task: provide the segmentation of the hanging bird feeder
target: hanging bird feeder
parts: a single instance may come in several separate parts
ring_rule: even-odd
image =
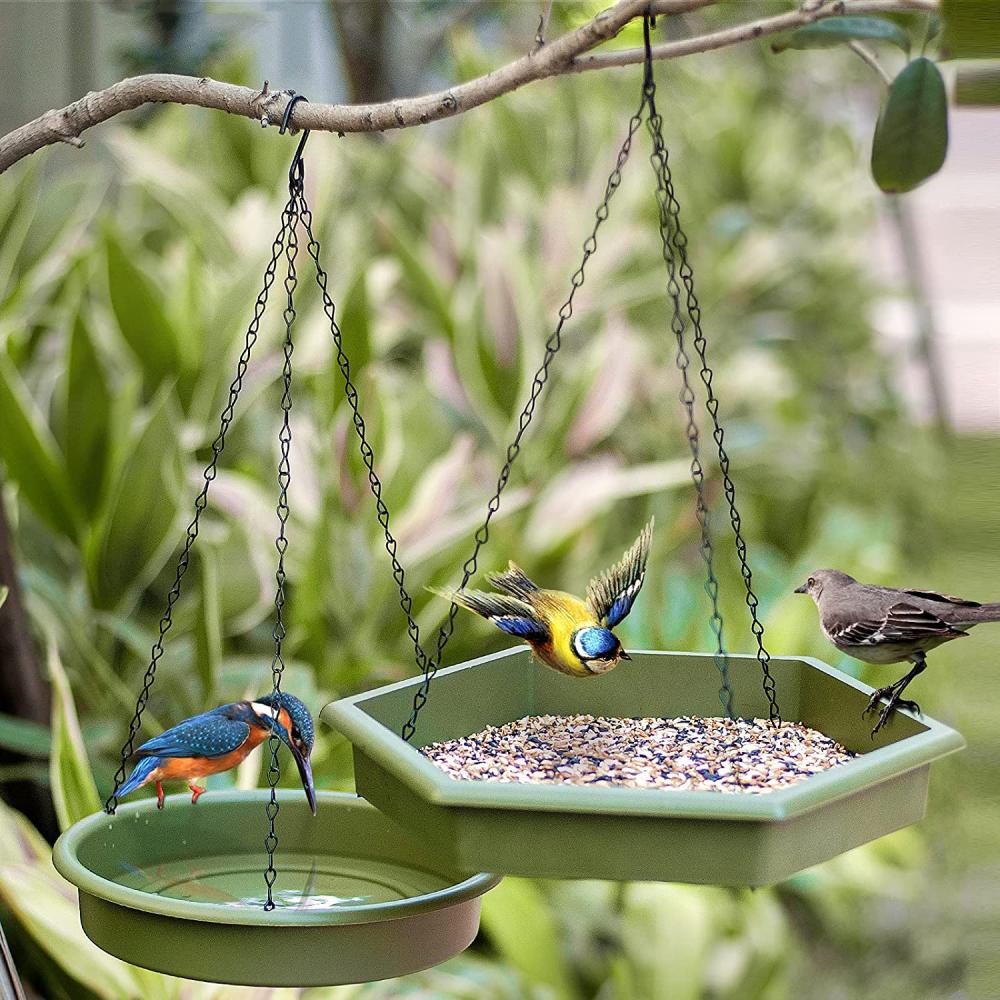
[[[712,655],[630,651],[632,662],[583,683],[537,666],[523,647],[440,670],[434,682],[434,694],[420,715],[420,740],[416,746],[397,736],[398,720],[408,714],[420,677],[331,704],[322,716],[353,743],[356,785],[361,795],[460,870],[488,870],[519,876],[682,882],[737,886],[767,885],[923,818],[931,762],[963,746],[962,737],[939,722],[902,713],[872,743],[869,723],[861,717],[871,689],[814,659],[775,658],[771,662],[787,716],[828,735],[859,756],[787,788],[763,794],[457,780],[423,755],[419,746],[470,734],[528,716],[674,717],[716,714],[718,677]],[[757,663],[753,657],[730,657],[733,694],[748,716],[767,716],[767,702],[756,679]]]
[[[284,357],[279,444],[274,645],[271,704],[277,720],[283,672],[286,530],[289,508],[294,300],[299,233],[302,229],[324,299],[326,282],[304,189],[304,131],[288,172],[289,195],[246,338],[178,562],[174,580],[105,811],[74,824],[56,843],[53,860],[59,872],[79,889],[82,927],[99,948],[136,965],[187,978],[261,986],[331,985],[381,980],[428,968],[466,949],[479,931],[479,897],[499,882],[496,876],[463,872],[442,862],[439,855],[415,844],[371,806],[351,794],[319,793],[315,817],[306,796],[279,790],[278,737],[269,738],[268,791],[213,793],[195,806],[184,796],[171,796],[160,811],[152,799],[119,807],[118,800],[186,571],[279,263],[284,260]],[[286,130],[298,96],[288,103],[281,132]]]
[[[477,932],[479,899],[498,879],[477,870],[567,878],[656,879],[746,886],[772,882],[922,817],[931,761],[962,746],[962,737],[937,722],[899,711],[872,743],[860,715],[870,690],[813,659],[772,658],[765,647],[694,284],[658,112],[647,17],[644,23],[646,54],[641,104],[631,118],[556,327],[550,337],[459,586],[470,583],[554,360],[637,133],[644,121],[650,134],[662,248],[707,580],[715,654],[635,652],[631,663],[585,682],[540,669],[521,647],[437,672],[459,611],[453,603],[429,653],[422,645],[387,508],[304,193],[304,132],[289,170],[289,195],[186,537],[106,813],[77,822],[57,843],[54,856],[59,871],[79,888],[83,928],[100,947],[135,964],[190,978],[273,986],[334,984],[386,978],[428,967],[464,949]],[[357,789],[372,805],[346,795],[320,793],[315,819],[300,793],[277,792],[279,739],[271,737],[267,791],[219,793],[186,809],[180,796],[159,813],[151,801],[119,806],[117,801],[205,507],[278,266],[284,260],[284,344],[272,702],[277,717],[282,676],[292,393],[294,301],[300,232],[304,234],[408,627],[421,676],[328,706],[323,716],[353,741]],[[536,714],[672,718],[717,715],[720,699],[727,720],[736,724],[735,703],[746,715],[803,722],[859,754],[847,763],[766,795],[627,788],[507,784],[450,777],[421,751],[431,745]],[[757,651],[748,658],[725,652],[696,410],[698,379],[704,388]],[[288,125],[297,97],[289,101],[281,131]]]
[[[874,737],[862,716],[872,690],[814,659],[772,658],[765,647],[713,378],[656,98],[648,16],[644,21],[645,71],[640,108],[632,117],[579,265],[534,382],[462,579],[464,589],[476,573],[478,559],[568,321],[639,126],[645,121],[651,140],[660,232],[686,427],[716,648],[715,655],[655,652],[632,654],[632,662],[582,682],[541,668],[520,648],[438,671],[443,650],[453,632],[457,608],[453,603],[431,654],[422,647],[358,403],[339,333],[335,330],[340,363],[421,676],[329,705],[322,716],[353,743],[357,791],[460,868],[539,877],[657,880],[743,886],[769,884],[920,819],[925,812],[930,762],[963,746],[962,737],[940,723],[901,711]],[[854,759],[788,787],[754,796],[753,782],[740,780],[740,793],[616,787],[594,782],[587,787],[505,779],[489,781],[446,773],[421,750],[434,743],[490,739],[490,729],[530,717],[681,718],[718,715],[718,702],[735,723],[734,701],[745,716],[799,722],[838,742]],[[753,657],[732,657],[725,651],[696,410],[694,362],[705,394],[757,650]],[[559,760],[574,761],[570,743]]]

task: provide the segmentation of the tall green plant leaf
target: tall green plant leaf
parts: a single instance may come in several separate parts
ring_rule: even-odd
[[[873,142],[871,163],[873,176],[879,187],[887,193],[902,193],[912,190],[939,170],[944,163],[948,142],[947,102],[944,82],[936,65],[930,59],[918,58],[910,63],[893,81],[877,123]]]
[[[66,405],[65,446],[67,467],[78,501],[90,515],[98,508],[101,500],[110,451],[110,416],[112,405],[111,394],[82,309],[76,314],[70,339]]]
[[[153,402],[148,419],[131,441],[109,491],[108,503],[88,547],[87,560],[92,598],[97,607],[106,609],[117,605],[132,588],[142,585],[159,569],[171,545],[170,533],[175,525],[180,499],[181,470],[178,441],[179,415],[173,402],[170,386],[165,386]]]
[[[910,39],[907,33],[896,24],[876,17],[856,16],[844,16],[831,18],[798,28],[772,45],[772,51],[781,52],[790,49],[811,49],[831,47],[855,40],[882,41],[895,45],[908,54],[910,50]]]
[[[63,831],[79,820],[100,810],[101,804],[80,729],[73,695],[54,641],[51,637],[48,643],[47,659],[49,676],[52,691],[52,750],[50,760],[50,781],[54,805],[60,826]]]
[[[105,236],[110,301],[117,325],[125,341],[131,349],[142,370],[147,394],[152,394],[164,380],[176,378],[181,369],[181,355],[178,337],[162,305],[161,294],[146,275],[133,261],[131,254],[109,228]]]
[[[74,539],[77,532],[77,514],[65,468],[60,459],[57,446],[42,415],[31,399],[29,392],[7,354],[0,350],[0,455],[10,479],[17,483],[22,496],[46,525],[63,536]]]
[[[43,758],[49,757],[52,738],[49,728],[36,722],[0,713],[0,748],[22,755]]]
[[[960,58],[1000,58],[1000,8],[995,0],[941,0],[941,11],[944,27],[941,43],[941,57],[945,59]]]
[[[569,1000],[577,995],[572,976],[561,951],[558,928],[550,908],[537,884],[525,879],[507,878],[483,898],[482,923],[493,944],[509,963],[531,982],[547,987],[552,997],[561,1000]]]
[[[196,669],[201,680],[203,700],[207,703],[213,701],[216,691],[223,650],[221,601],[219,591],[220,587],[217,558],[213,550],[204,545],[197,556],[200,574],[200,605],[197,612],[195,632],[196,640]]]

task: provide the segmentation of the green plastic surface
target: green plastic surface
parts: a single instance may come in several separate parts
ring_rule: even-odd
[[[741,886],[766,885],[921,819],[925,810],[930,762],[965,745],[959,733],[931,719],[899,711],[873,742],[871,716],[861,717],[872,689],[812,658],[774,658],[771,664],[784,717],[814,727],[863,756],[784,790],[762,794],[481,782],[449,778],[415,748],[439,740],[466,735],[528,715],[584,713],[617,717],[719,715],[719,676],[711,655],[667,652],[632,652],[633,660],[606,674],[582,680],[557,674],[534,663],[524,646],[441,670],[434,680],[412,747],[399,738],[419,677],[327,705],[322,717],[353,743],[357,791],[459,870],[542,877],[671,881]],[[739,715],[768,716],[756,658],[733,655],[730,667]]]
[[[125,961],[172,975],[215,982],[264,986],[318,986],[371,981],[402,975],[435,965],[468,947],[479,929],[479,897],[500,880],[489,874],[465,876],[417,844],[369,804],[348,793],[318,793],[318,815],[313,818],[301,791],[279,791],[276,910],[268,913],[262,909],[266,792],[209,792],[194,806],[187,795],[169,796],[161,813],[150,799],[122,805],[114,817],[99,813],[72,826],[57,842],[52,859],[61,874],[80,889],[81,922],[86,933],[99,947]]]

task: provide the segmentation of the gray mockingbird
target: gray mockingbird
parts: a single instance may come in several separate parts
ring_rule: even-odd
[[[927,590],[891,588],[860,583],[846,573],[831,569],[821,569],[813,572],[795,592],[811,595],[818,609],[821,627],[828,640],[840,651],[870,664],[888,664],[909,660],[913,668],[896,682],[874,692],[864,713],[873,711],[882,697],[888,699],[872,732],[873,738],[898,706],[919,712],[918,703],[900,698],[910,681],[926,668],[926,652],[944,643],[965,636],[969,628],[983,622],[1000,621],[1000,603],[984,604]]]

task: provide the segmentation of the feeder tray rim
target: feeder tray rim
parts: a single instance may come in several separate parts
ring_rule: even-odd
[[[382,766],[394,772],[424,798],[435,805],[490,809],[705,819],[728,821],[775,822],[801,816],[877,783],[918,768],[967,745],[962,735],[939,721],[901,709],[902,714],[914,720],[924,731],[882,747],[877,747],[827,771],[812,776],[790,787],[761,794],[604,786],[597,788],[549,783],[516,783],[452,778],[395,732],[365,713],[364,703],[388,693],[413,689],[422,684],[422,677],[414,677],[336,701],[324,707],[321,717]],[[875,689],[814,658],[805,656],[774,656],[772,662],[803,663],[869,696]],[[436,682],[484,663],[531,651],[525,644],[438,670]],[[712,658],[710,654],[687,651],[629,650],[637,656],[675,656]],[[757,661],[753,654],[730,654],[730,660]]]
[[[63,832],[53,850],[53,863],[58,872],[81,891],[116,905],[169,918],[236,926],[343,926],[381,922],[434,911],[479,897],[500,883],[502,876],[481,872],[441,889],[397,901],[338,906],[336,910],[310,911],[280,908],[266,913],[261,907],[227,907],[217,904],[170,898],[121,885],[94,872],[79,859],[78,852],[81,842],[100,826],[139,814],[157,814],[156,800],[151,798],[120,805],[114,818],[103,812],[85,817]],[[210,798],[192,806],[188,795],[183,793],[167,796],[165,808],[225,808],[227,803],[259,799],[262,809],[269,796],[268,790],[233,790],[213,791]],[[324,792],[317,792],[319,808],[335,808],[339,805],[368,803],[352,793]],[[301,799],[301,792],[285,789],[276,791],[279,804],[287,804]]]

